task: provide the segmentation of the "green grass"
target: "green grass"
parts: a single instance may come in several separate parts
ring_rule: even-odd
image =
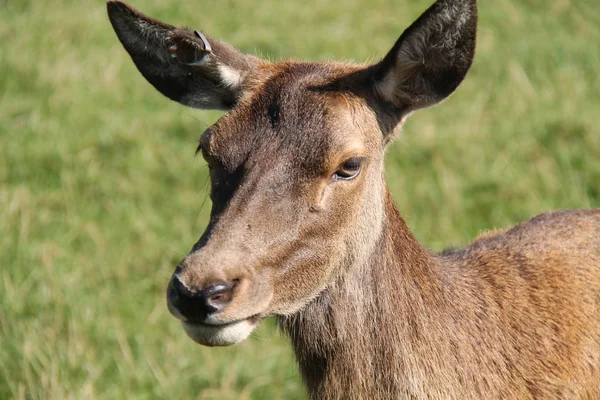
[[[208,215],[206,165],[193,155],[200,132],[219,117],[219,113],[188,110],[162,97],[143,80],[113,34],[101,0],[46,0],[32,1],[0,0],[0,365],[0,399],[148,399],[152,398],[259,399],[306,397],[289,346],[271,322],[265,323],[253,338],[232,348],[210,349],[195,345],[165,309],[164,291],[172,269],[201,234]],[[509,0],[481,2],[478,50],[474,67],[457,93],[443,105],[413,116],[387,155],[387,175],[396,203],[418,237],[433,250],[464,244],[481,230],[509,226],[548,209],[600,207],[600,11],[595,0]],[[159,19],[195,27],[247,51],[271,58],[332,59],[367,61],[383,56],[406,26],[430,3],[424,0],[346,0],[342,10],[325,1],[285,2],[274,0],[183,1],[134,0],[134,5]]]

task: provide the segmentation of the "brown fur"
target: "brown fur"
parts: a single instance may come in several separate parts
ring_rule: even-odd
[[[148,18],[118,1],[108,2],[109,15],[120,40],[145,78],[166,96],[188,106],[231,110],[201,136],[199,149],[211,168],[212,217],[206,231],[177,269],[168,288],[168,305],[193,340],[206,345],[228,345],[244,340],[261,319],[274,314],[290,338],[312,399],[530,399],[600,399],[600,210],[564,211],[543,214],[513,228],[482,234],[470,246],[433,255],[417,242],[392,202],[383,177],[384,151],[410,112],[436,104],[452,93],[464,78],[474,57],[476,12],[475,0],[439,0],[404,33],[385,58],[374,66],[293,62],[269,63],[243,54],[221,42],[194,33]],[[221,307],[204,310],[206,292],[225,291],[209,298]],[[353,179],[347,174],[361,160]]]
[[[501,235],[505,233],[506,229],[494,229],[486,231],[480,233],[474,240],[474,242],[477,242],[486,240]]]
[[[563,211],[541,215],[506,232],[442,256],[430,254],[417,243],[390,201],[386,206],[389,219],[377,250],[373,253],[367,274],[348,275],[297,315],[281,319],[282,325],[291,335],[303,374],[314,398],[412,398],[459,399],[547,399],[600,398],[600,241],[600,211]]]

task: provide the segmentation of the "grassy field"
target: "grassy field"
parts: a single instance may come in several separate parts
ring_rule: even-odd
[[[165,308],[164,291],[172,270],[202,232],[209,212],[206,165],[193,155],[199,135],[220,114],[186,109],[160,96],[139,74],[112,32],[102,0],[0,0],[0,399],[146,399],[159,398],[248,399],[305,398],[289,346],[270,320],[249,340],[232,348],[210,349],[193,344]],[[600,10],[596,0],[508,0],[481,2],[479,38],[475,65],[459,90],[446,104],[413,116],[400,139],[388,150],[387,178],[399,208],[418,237],[433,251],[466,243],[482,230],[508,226],[549,209],[600,207]],[[271,58],[375,60],[390,48],[405,26],[430,4],[428,0],[345,0],[343,9],[323,0],[298,2],[270,0],[185,1],[132,0],[136,7],[160,19],[197,28],[247,51]]]

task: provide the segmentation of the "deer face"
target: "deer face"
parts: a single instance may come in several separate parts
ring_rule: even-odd
[[[188,321],[183,323],[189,334],[201,343],[215,344],[213,331],[222,334],[234,328],[237,336],[225,340],[226,344],[246,337],[259,319],[265,315],[293,313],[321,292],[343,267],[351,264],[357,256],[355,250],[374,241],[382,220],[383,179],[382,174],[383,137],[378,129],[376,118],[361,98],[329,92],[320,86],[327,82],[327,69],[305,64],[290,64],[283,66],[218,122],[202,134],[199,149],[210,167],[211,179],[212,217],[208,228],[190,254],[180,265],[174,277],[192,293],[214,284],[232,287],[226,306],[218,312],[209,313],[202,298],[183,314],[178,307],[182,302],[171,294],[171,311]],[[208,321],[219,325],[237,322],[224,328],[205,327]],[[177,290],[172,282],[170,292]]]
[[[476,11],[470,2],[460,6],[448,1],[439,1],[404,33],[389,54],[379,63],[369,67],[329,63],[269,63],[240,53],[228,46],[194,31],[179,29],[144,16],[120,2],[108,2],[109,16],[117,34],[141,73],[162,93],[185,105],[201,108],[224,108],[230,111],[202,134],[198,148],[210,167],[212,210],[209,225],[188,256],[179,264],[167,289],[167,303],[172,314],[182,320],[184,328],[191,338],[204,345],[229,345],[245,339],[262,318],[271,315],[288,315],[299,310],[370,253],[378,240],[385,218],[384,205],[383,153],[394,132],[410,112],[436,103],[451,94],[465,76],[473,57]]]

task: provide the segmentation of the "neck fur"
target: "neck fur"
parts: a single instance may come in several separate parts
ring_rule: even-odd
[[[393,392],[400,393],[403,387],[410,388],[410,381],[419,367],[411,362],[410,354],[414,354],[413,343],[428,335],[429,325],[441,321],[444,305],[448,303],[444,298],[444,279],[434,257],[417,242],[393,204],[388,194],[385,206],[386,218],[379,241],[369,256],[364,258],[365,265],[352,265],[343,276],[297,314],[280,319],[281,326],[291,338],[301,372],[312,398],[356,398],[359,393],[375,396]]]

